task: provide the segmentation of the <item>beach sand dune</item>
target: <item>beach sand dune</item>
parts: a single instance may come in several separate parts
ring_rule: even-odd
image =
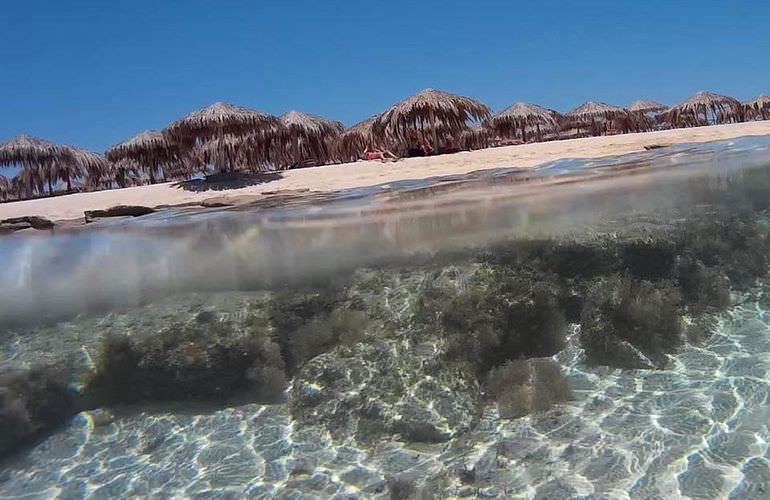
[[[409,180],[466,173],[485,169],[507,167],[531,167],[554,160],[566,158],[590,158],[631,153],[652,145],[670,145],[694,142],[703,142],[755,135],[770,135],[770,120],[744,123],[567,140],[496,148],[423,158],[411,158],[392,163],[373,161],[326,166],[281,172],[268,182],[220,191],[193,191],[184,189],[169,183],[71,195],[1,204],[0,219],[30,215],[37,215],[56,220],[82,219],[85,210],[105,209],[117,205],[140,205],[154,207],[160,205],[179,205],[187,203],[199,203],[208,198],[251,197],[285,191],[308,190],[312,192],[328,192],[388,183],[400,180]]]

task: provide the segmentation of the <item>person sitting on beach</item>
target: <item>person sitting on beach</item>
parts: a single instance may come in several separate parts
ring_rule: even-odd
[[[362,156],[362,160],[374,160],[378,159],[384,162],[390,160],[394,161],[398,161],[398,157],[388,150],[383,150],[379,148],[373,147],[367,147]]]

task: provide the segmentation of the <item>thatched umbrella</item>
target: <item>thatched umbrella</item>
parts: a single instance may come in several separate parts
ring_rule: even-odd
[[[765,95],[761,95],[756,98],[742,104],[747,118],[757,119],[758,118],[764,120],[770,119],[770,96]]]
[[[335,158],[340,161],[352,161],[358,159],[362,153],[369,147],[386,147],[387,142],[385,138],[383,129],[380,123],[380,115],[375,115],[352,126],[346,129],[336,138],[333,149]]]
[[[673,127],[707,125],[713,121],[713,123],[724,123],[742,121],[743,110],[739,101],[731,97],[702,91],[695,94],[682,103],[670,109],[666,114],[667,119]]]
[[[381,115],[378,121],[385,130],[386,135],[404,142],[408,142],[411,136],[416,132],[425,138],[426,130],[432,135],[432,141],[435,153],[439,151],[439,130],[454,136],[458,135],[467,128],[469,120],[483,120],[489,118],[491,113],[489,107],[477,101],[470,98],[434,89],[425,89],[410,97],[395,104]]]
[[[151,184],[155,183],[157,174],[163,175],[165,168],[181,161],[181,151],[178,143],[171,140],[159,131],[145,130],[127,140],[112,146],[106,152],[106,158],[113,162],[118,162],[122,160],[135,162],[138,166],[147,171]]]
[[[662,112],[667,110],[670,108],[668,106],[649,100],[635,100],[627,109],[632,112],[643,113],[653,113]]]
[[[251,137],[242,144],[266,149],[262,155],[268,159],[270,155],[267,150],[270,146],[285,136],[285,129],[277,117],[251,109],[222,102],[218,102],[212,105],[193,112],[181,119],[173,122],[162,132],[167,138],[180,144],[201,144],[216,139],[223,148],[217,155],[220,160],[215,166],[226,171],[234,171],[237,166],[237,159],[233,154],[233,147],[240,143],[236,140],[226,139],[247,136]]]
[[[309,159],[314,159],[320,164],[326,163],[330,156],[330,147],[331,141],[342,133],[344,128],[341,122],[327,119],[319,116],[297,111],[289,111],[278,118],[286,129],[287,140],[290,145],[288,155],[290,165],[298,165]]]
[[[620,126],[622,133],[630,130],[635,123],[631,113],[627,109],[601,102],[588,101],[564,115],[567,128],[590,128],[595,135],[608,131],[612,124],[616,127]]]
[[[22,170],[20,177],[29,196],[35,188],[38,192],[43,192],[43,183],[47,181],[50,195],[53,193],[53,183],[58,180],[57,174],[60,170],[59,165],[75,165],[76,161],[70,148],[66,146],[58,145],[44,139],[25,135],[20,135],[0,144],[0,167],[7,166],[22,165]]]
[[[550,132],[556,130],[558,125],[554,112],[538,105],[520,102],[518,102],[498,113],[488,120],[487,127],[501,135],[506,136],[515,136],[519,130],[522,141],[527,142],[527,130],[534,130],[537,140],[542,139],[542,132]]]
[[[57,164],[59,171],[59,177],[67,183],[67,191],[72,191],[71,183],[72,179],[85,176],[88,178],[102,178],[109,170],[109,163],[103,155],[92,151],[72,146],[66,146],[71,152],[74,161],[66,163],[61,162]]]

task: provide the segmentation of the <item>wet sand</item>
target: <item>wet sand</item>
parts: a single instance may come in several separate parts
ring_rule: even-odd
[[[509,167],[527,168],[558,159],[573,158],[594,158],[624,154],[645,150],[645,146],[704,142],[756,135],[770,135],[770,120],[745,123],[568,140],[503,147],[424,158],[403,159],[395,163],[368,161],[279,172],[264,182],[244,187],[219,190],[191,190],[169,183],[55,197],[51,198],[0,204],[0,219],[30,215],[39,215],[54,220],[69,220],[82,218],[86,210],[106,209],[116,205],[138,205],[154,207],[168,205],[198,204],[215,198],[220,203],[232,202],[236,204],[282,194],[325,193],[346,189],[385,184],[391,182],[461,174],[487,169]]]

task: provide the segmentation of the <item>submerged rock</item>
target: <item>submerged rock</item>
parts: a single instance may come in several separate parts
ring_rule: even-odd
[[[111,335],[106,338],[96,361],[96,371],[86,385],[85,392],[96,405],[123,403],[148,399],[182,400],[204,398],[226,398],[243,391],[260,400],[273,401],[280,398],[286,384],[285,368],[279,346],[272,340],[266,327],[256,318],[248,318],[241,324],[209,314],[203,313],[186,322],[171,323],[158,332],[150,332],[143,335]]]
[[[0,456],[10,453],[21,443],[64,422],[80,410],[82,402],[78,394],[67,385],[68,374],[51,368],[37,367],[30,369],[12,371],[0,374]]]
[[[672,353],[683,346],[686,339],[683,318],[683,301],[678,289],[669,282],[656,283],[615,276],[597,282],[589,288],[589,304],[584,311],[580,338],[590,364],[603,364],[624,368],[663,368],[667,362],[667,354]]]

